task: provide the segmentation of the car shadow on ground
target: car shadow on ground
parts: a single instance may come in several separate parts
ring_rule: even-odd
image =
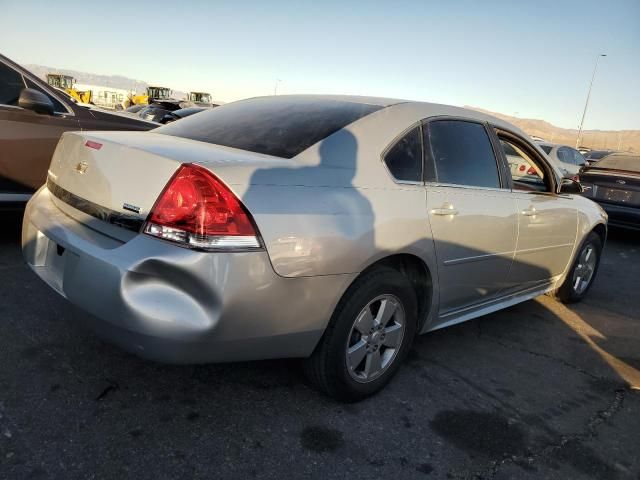
[[[640,262],[637,237],[612,232],[600,272],[587,303],[566,307],[545,296],[417,339],[404,368],[383,392],[359,404],[338,404],[307,387],[298,360],[285,360],[178,367],[147,362],[104,343],[82,328],[82,315],[35,277],[22,262],[19,247],[19,214],[0,233],[0,267],[5,281],[0,293],[4,324],[0,354],[0,459],[0,477],[15,478],[30,476],[77,478],[93,471],[100,478],[136,474],[137,478],[178,478],[206,476],[214,472],[221,478],[280,478],[292,475],[342,479],[347,471],[356,476],[488,478],[500,473],[506,478],[632,478],[640,471],[635,448],[639,441],[640,399],[633,387],[634,353],[613,334],[621,329],[638,351],[640,331],[627,325],[638,318],[632,271],[622,279],[628,283],[609,285],[631,264]],[[629,295],[634,299],[627,305],[621,300]],[[621,372],[621,363],[630,368]]]

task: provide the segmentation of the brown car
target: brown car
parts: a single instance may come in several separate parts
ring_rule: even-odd
[[[24,204],[35,190],[45,183],[50,161],[59,139],[63,132],[75,130],[149,130],[159,125],[125,114],[105,111],[91,106],[78,104],[64,92],[53,88],[31,73],[0,54],[0,208]]]

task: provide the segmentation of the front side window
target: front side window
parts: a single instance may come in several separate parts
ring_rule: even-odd
[[[511,140],[506,138],[500,138],[500,143],[509,166],[514,190],[529,191],[551,191],[546,181],[544,171],[537,161],[530,155],[519,145]]]
[[[422,177],[422,150],[420,128],[416,127],[400,139],[385,155],[384,160],[390,172],[396,180],[405,181],[421,181]]]
[[[17,106],[20,94],[25,87],[22,78],[20,74],[3,63],[0,62],[0,104],[7,105]]]
[[[26,77],[26,82],[28,87],[39,91],[44,94],[50,99],[54,106],[54,111],[57,113],[67,113],[67,108],[58,100],[34,82],[27,78]]]
[[[429,149],[437,181],[441,183],[479,187],[500,188],[500,181],[497,164],[491,142],[484,126],[479,123],[457,120],[437,120],[428,123],[427,133]]]

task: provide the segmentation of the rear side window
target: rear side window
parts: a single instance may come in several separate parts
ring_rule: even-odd
[[[416,127],[397,141],[385,155],[384,160],[390,172],[396,180],[405,181],[422,181],[422,149],[420,128]]]
[[[484,126],[478,123],[456,120],[440,120],[428,122],[428,134],[431,156],[435,170],[437,181],[442,183],[481,187],[500,188],[500,182],[497,164],[491,142]]]
[[[3,63],[0,62],[0,104],[7,105],[17,106],[20,94],[25,87],[21,75]]]
[[[572,153],[569,149],[565,147],[562,147],[558,149],[557,154],[558,159],[562,162],[566,164],[574,164],[574,158]]]
[[[316,143],[355,121],[382,108],[381,106],[337,100],[302,97],[263,97],[230,103],[157,129],[153,132],[206,142],[279,157],[292,158]]]

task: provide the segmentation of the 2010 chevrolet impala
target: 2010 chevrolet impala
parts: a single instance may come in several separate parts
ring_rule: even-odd
[[[23,226],[23,250],[26,261],[47,284],[87,313],[86,322],[102,336],[139,356],[170,363],[220,362],[281,357],[305,357],[308,374],[317,387],[338,399],[357,400],[378,391],[396,373],[415,335],[461,322],[550,292],[565,302],[581,300],[594,280],[606,234],[606,215],[600,207],[579,195],[580,186],[561,177],[538,147],[514,126],[478,112],[449,106],[367,97],[281,96],[250,99],[226,105],[148,132],[88,132],[64,134],[54,154],[46,183],[28,203]],[[538,175],[513,180],[504,149],[515,150]]]

